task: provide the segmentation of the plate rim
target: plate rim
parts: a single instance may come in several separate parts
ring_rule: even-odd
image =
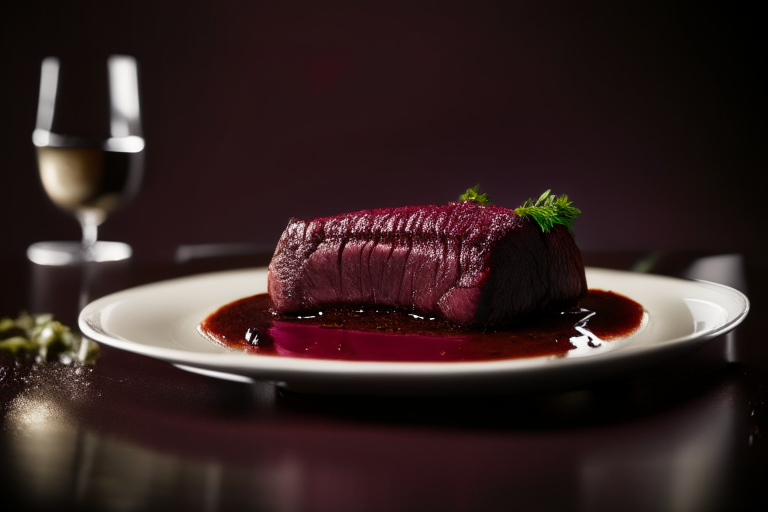
[[[206,353],[174,348],[160,347],[127,339],[110,332],[102,325],[101,314],[127,297],[185,283],[221,278],[266,273],[268,267],[252,267],[197,274],[148,283],[118,291],[96,299],[85,306],[78,317],[79,328],[85,336],[119,349],[163,360],[172,364],[206,369],[215,372],[223,370],[238,375],[249,375],[261,380],[278,380],[281,375],[289,379],[316,376],[335,376],[341,378],[364,376],[370,378],[393,377],[464,377],[480,373],[487,375],[546,373],[606,363],[624,364],[629,359],[660,352],[680,352],[706,342],[732,330],[746,318],[750,309],[750,301],[744,293],[726,285],[709,281],[597,267],[584,267],[587,274],[596,273],[613,274],[642,279],[658,279],[663,281],[701,285],[740,301],[740,312],[719,326],[703,332],[692,332],[685,335],[659,341],[651,345],[631,345],[584,357],[570,358],[543,357],[471,362],[391,362],[343,361],[267,356],[248,354],[231,349],[218,353]]]

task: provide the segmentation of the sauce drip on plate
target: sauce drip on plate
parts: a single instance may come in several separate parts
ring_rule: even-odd
[[[580,302],[580,307],[538,318],[526,324],[502,330],[485,331],[468,331],[455,328],[443,320],[404,311],[372,307],[349,307],[290,315],[276,315],[271,309],[271,300],[267,294],[251,296],[228,304],[211,314],[200,324],[199,330],[206,338],[230,348],[261,355],[339,360],[395,362],[459,362],[501,360],[526,357],[555,356],[563,357],[574,348],[585,349],[632,334],[640,327],[644,312],[643,307],[633,300],[612,292],[594,289]]]

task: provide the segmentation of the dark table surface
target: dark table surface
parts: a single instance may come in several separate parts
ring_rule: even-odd
[[[23,363],[4,355],[0,369],[0,468],[3,502],[27,510],[101,510],[112,511],[185,510],[353,511],[370,510],[480,510],[695,511],[768,510],[766,428],[768,389],[768,351],[761,320],[764,313],[766,274],[761,255],[677,253],[603,253],[584,253],[587,265],[714,280],[743,290],[751,300],[751,313],[736,330],[673,360],[584,387],[539,394],[426,398],[312,396],[287,391],[269,382],[245,384],[188,373],[161,361],[102,345],[100,359],[91,367]],[[75,327],[80,303],[132,286],[196,273],[262,265],[269,256],[239,256],[176,262],[134,261],[99,265],[86,297],[80,297],[81,270],[77,267],[42,267],[23,260],[3,259],[0,316],[14,316],[21,310],[53,312],[61,321]]]

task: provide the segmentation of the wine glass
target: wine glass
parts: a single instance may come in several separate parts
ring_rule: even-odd
[[[36,148],[39,173],[44,191],[54,204],[77,219],[82,229],[82,241],[37,242],[28,248],[27,257],[35,263],[46,265],[68,265],[86,262],[118,261],[132,257],[132,249],[127,243],[98,241],[98,228],[110,214],[130,200],[138,192],[143,171],[144,141],[142,134],[138,90],[137,64],[133,57],[122,55],[111,55],[107,62],[109,83],[110,137],[101,139],[52,132],[59,78],[60,59],[49,56],[42,61],[40,90],[36,125],[32,139]]]

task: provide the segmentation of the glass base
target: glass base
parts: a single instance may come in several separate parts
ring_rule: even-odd
[[[50,265],[57,266],[76,265],[84,262],[81,243],[73,241],[34,242],[27,250],[27,256],[30,261],[40,265]],[[94,261],[99,262],[120,261],[132,257],[132,250],[129,245],[121,242],[97,241],[93,251]]]

